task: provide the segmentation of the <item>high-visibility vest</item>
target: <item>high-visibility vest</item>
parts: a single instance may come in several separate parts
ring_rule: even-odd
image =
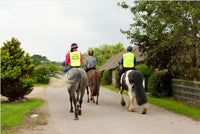
[[[70,63],[72,67],[75,66],[80,66],[81,65],[81,61],[80,60],[81,56],[79,55],[81,55],[79,51],[72,51],[74,52],[70,52]]]
[[[134,66],[134,54],[132,52],[128,52],[128,53],[123,54],[123,67],[128,68],[133,68]]]

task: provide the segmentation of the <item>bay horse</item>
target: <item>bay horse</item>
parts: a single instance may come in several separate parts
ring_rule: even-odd
[[[74,104],[75,114],[75,118],[73,119],[78,120],[78,115],[81,115],[81,110],[82,100],[85,93],[85,91],[87,84],[88,80],[86,72],[81,68],[72,68],[66,73],[65,73],[61,79],[57,79],[51,80],[51,84],[53,85],[57,84],[56,85],[60,87],[65,86],[68,90],[70,101],[70,112],[74,112],[73,110],[73,106]]]
[[[96,70],[91,70],[87,72],[88,79],[87,94],[87,98],[88,98],[87,102],[89,102],[89,90],[90,88],[90,100],[93,101],[94,104],[95,102],[94,96],[96,96],[96,104],[98,104],[98,100],[100,87],[101,76],[99,72]],[[89,86],[89,89],[88,88]]]
[[[129,99],[128,107],[128,111],[133,112],[134,110],[134,96],[136,96],[136,101],[139,106],[142,106],[142,114],[146,114],[147,110],[147,98],[145,93],[144,84],[144,78],[143,74],[139,71],[135,70],[128,70],[126,73],[122,74],[120,84],[120,102],[122,106],[124,106],[126,105],[122,94],[124,90],[126,90],[128,91]],[[135,93],[135,95],[133,95],[133,94],[133,89]]]

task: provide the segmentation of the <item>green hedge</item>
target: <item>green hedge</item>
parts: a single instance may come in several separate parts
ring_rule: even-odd
[[[54,76],[56,76],[54,75],[58,72],[58,68],[56,64],[52,63],[43,63],[36,67],[35,72],[35,82],[37,83],[41,83],[45,84],[49,83],[50,78]]]
[[[148,65],[142,64],[137,66],[136,67],[137,70],[142,72],[145,78],[145,90],[148,91],[148,89],[147,89],[149,77],[154,73],[154,69],[151,67],[146,66]]]
[[[101,84],[104,85],[110,85],[111,81],[112,73],[111,71],[107,69],[107,70],[104,71],[101,79]]]
[[[167,97],[171,96],[172,92],[171,91],[171,82],[170,75],[166,72],[156,72],[154,73],[149,77],[148,88],[150,95],[154,97]]]

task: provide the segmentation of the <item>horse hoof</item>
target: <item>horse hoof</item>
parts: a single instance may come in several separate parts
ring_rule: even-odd
[[[73,113],[75,111],[71,110],[70,109],[70,113]]]
[[[81,107],[79,107],[78,110],[78,114],[81,115],[82,109],[81,111]]]
[[[129,112],[134,112],[134,109],[128,109]]]
[[[122,102],[121,105],[124,106],[127,104],[124,102]]]
[[[77,117],[75,117],[74,120],[79,120],[79,118]]]
[[[147,110],[143,110],[142,113],[142,114],[146,114],[147,112]]]
[[[131,107],[131,105],[128,109],[129,112],[134,112],[134,107]]]

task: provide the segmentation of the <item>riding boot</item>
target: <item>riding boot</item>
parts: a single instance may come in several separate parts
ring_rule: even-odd
[[[118,74],[116,84],[115,88],[120,88],[120,76]]]

